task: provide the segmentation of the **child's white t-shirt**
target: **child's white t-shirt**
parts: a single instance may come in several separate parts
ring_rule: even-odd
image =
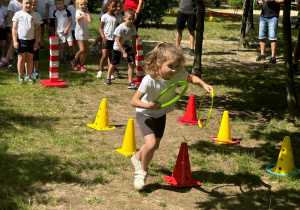
[[[3,26],[3,24],[6,18],[7,12],[6,11],[2,9],[2,6],[0,9],[0,26]]]
[[[7,8],[9,8],[7,6],[3,5],[1,7],[2,12],[5,16],[6,20],[6,27],[11,27],[11,22],[9,21]]]
[[[69,23],[69,20],[68,19],[71,15],[70,11],[67,9],[63,9],[65,10],[55,10],[53,15],[56,19],[57,23],[57,32],[63,32],[67,27]]]
[[[36,12],[40,14],[42,18],[42,19],[46,19],[47,18],[46,15],[46,4],[45,0],[38,0],[38,2]]]
[[[67,8],[70,12],[72,16],[72,24],[70,28],[71,30],[75,30],[76,25],[75,18],[76,20],[75,14],[76,16],[76,7],[75,9],[74,5],[69,5]]]
[[[84,12],[80,10],[76,10],[76,14],[75,16],[76,20],[75,34],[76,40],[88,40],[89,38],[89,34],[88,27],[89,23],[87,19],[88,18],[83,18],[78,21],[77,18],[85,13],[86,12]]]
[[[7,13],[10,13],[8,12],[13,11],[13,15],[14,14],[19,11],[22,10],[22,6],[21,3],[20,3],[16,0],[14,0],[10,2],[7,8]],[[12,24],[9,18],[8,17],[6,27],[11,27],[12,25]]]
[[[121,23],[120,22],[118,23],[116,18],[115,16],[111,16],[106,13],[107,14],[102,15],[101,20],[104,24],[103,32],[106,39],[109,40],[114,40],[114,31],[116,28],[117,24]]]
[[[181,70],[178,75],[177,75],[169,80],[160,79],[154,80],[150,75],[146,75],[143,79],[138,89],[141,92],[146,94],[142,97],[141,101],[147,103],[156,99],[160,93],[171,85],[179,81],[186,81],[188,77],[188,72]],[[136,107],[136,112],[151,117],[158,118],[174,110],[174,103],[170,105],[159,110],[153,110],[141,108]],[[169,90],[162,95],[158,101],[162,104],[163,104],[170,101],[171,100],[175,97],[175,88],[177,87],[173,87],[173,88]]]
[[[31,12],[36,14],[37,24],[41,25],[42,24],[43,24],[42,18],[40,14],[36,12]]]
[[[13,22],[17,22],[18,24],[18,29],[17,34],[18,32],[18,38],[22,40],[31,40],[35,38],[35,24],[40,24],[39,21],[40,21],[37,15],[38,14],[34,12],[28,13],[26,13],[22,11],[17,11],[19,12],[16,12],[12,20]]]
[[[120,37],[120,42],[123,48],[126,49],[129,47],[132,47],[132,36],[136,35],[136,28],[133,24],[131,27],[126,27],[123,22],[115,29],[114,33],[115,37]],[[113,49],[117,51],[121,51],[120,50],[118,46],[116,40],[114,43]]]
[[[49,6],[49,18],[54,18],[53,14],[56,9],[55,2],[55,0],[45,0],[46,4],[50,5]]]

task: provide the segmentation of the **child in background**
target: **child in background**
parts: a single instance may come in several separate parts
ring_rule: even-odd
[[[75,18],[76,12],[76,0],[72,0],[72,4],[67,7],[68,10],[70,11],[72,19],[72,24],[70,28],[72,35],[73,40],[73,44],[70,50],[71,52],[71,60],[73,60],[75,56],[75,46],[76,46],[75,31],[76,21],[75,23],[76,16]]]
[[[22,10],[22,0],[14,0],[10,2],[9,3],[7,8],[8,18],[6,27],[7,31],[7,39],[10,39],[12,33],[11,30],[12,19],[15,13]],[[10,45],[7,47],[9,47],[7,51],[5,61],[4,61],[0,64],[0,68],[5,67],[12,68],[14,59],[14,55],[15,49],[12,41],[10,40]],[[9,40],[6,41],[9,42]]]
[[[64,0],[55,0],[55,2],[57,10],[54,11],[53,15],[55,18],[55,35],[58,36],[59,40],[59,51],[60,59],[59,63],[61,64],[65,64],[64,55],[65,43],[68,42],[69,47],[72,47],[73,43],[72,33],[71,30],[69,30],[72,24],[72,19],[70,11],[64,7]]]
[[[76,39],[79,47],[79,51],[76,53],[75,57],[71,62],[72,68],[77,71],[78,67],[77,61],[80,61],[80,70],[83,72],[87,71],[86,70],[83,65],[85,60],[88,46],[88,42],[89,36],[88,26],[92,21],[91,15],[88,11],[87,4],[86,0],[77,0],[76,3],[76,18],[75,37]]]
[[[6,19],[7,13],[5,9],[4,11],[1,7],[2,7],[2,0],[0,0],[0,47],[2,48],[2,51],[6,50],[5,49],[7,36],[6,38]]]
[[[55,0],[45,0],[46,2],[46,15],[48,27],[48,36],[50,37],[55,35],[55,16],[54,18],[53,14],[56,9]]]
[[[9,0],[4,0],[2,1],[2,5],[1,7],[2,13],[5,17],[5,36],[6,34],[5,46],[1,51],[1,62],[5,61],[7,59],[5,58],[10,45],[11,45],[11,23],[9,21],[8,17],[7,8],[9,4]]]
[[[38,27],[34,30],[38,30],[39,35],[39,39],[38,42],[41,43],[42,36],[41,35],[41,24],[43,24],[42,18],[40,14],[36,12],[35,12],[37,8],[38,2],[38,0],[32,0],[32,13],[34,12],[36,14],[37,22],[39,23],[39,27]],[[39,47],[38,49],[34,51],[33,58],[33,77],[35,80],[39,78],[38,66],[39,64]],[[26,64],[27,66],[27,63]]]
[[[108,0],[107,4],[104,6],[107,7],[107,11],[101,18],[100,26],[99,27],[100,33],[102,37],[102,56],[100,62],[99,70],[97,74],[96,78],[101,78],[102,76],[105,61],[108,57],[108,66],[110,65],[110,61],[112,57],[112,51],[114,43],[114,32],[115,28],[119,25],[120,21],[118,23],[115,17],[115,13],[117,5],[118,0]]]
[[[141,84],[130,102],[136,109],[136,118],[145,141],[145,144],[141,147],[139,151],[132,156],[131,161],[135,168],[135,174],[134,187],[139,190],[142,190],[145,186],[146,177],[149,164],[153,157],[154,152],[159,148],[159,145],[164,132],[166,120],[166,114],[174,110],[174,104],[163,108],[160,105],[167,102],[175,97],[175,88],[163,95],[159,101],[155,103],[153,102],[160,93],[162,91],[174,83],[180,81],[185,81],[201,87],[209,93],[214,88],[204,82],[196,76],[190,74],[182,69],[184,62],[184,56],[181,50],[172,43],[159,43],[154,50],[149,53],[145,61],[145,71],[147,74],[143,79]]]
[[[135,53],[136,35],[136,30],[134,24],[133,26],[134,18],[134,14],[133,10],[129,9],[127,9],[124,13],[124,18],[125,22],[121,24],[116,28],[114,33],[115,37],[115,43],[114,41],[112,60],[108,70],[108,73],[107,78],[104,84],[109,85],[111,84],[111,76],[118,63],[119,65],[121,56],[122,54],[125,59],[127,59],[128,65],[128,84],[127,88],[132,89],[136,87],[134,82],[132,81],[133,77],[134,57]]]
[[[40,14],[42,19],[42,24],[40,25],[41,31],[41,36],[39,44],[39,51],[44,51],[43,40],[44,32],[45,28],[45,24],[47,27],[47,23],[46,8],[46,4],[45,0],[38,0],[38,2],[36,12]]]
[[[18,62],[17,66],[19,75],[18,80],[19,85],[24,83],[24,67],[25,61],[27,64],[27,73],[28,77],[26,79],[29,84],[34,84],[34,80],[32,76],[33,62],[33,57],[34,51],[38,49],[38,42],[40,34],[39,27],[40,23],[37,16],[37,13],[31,11],[32,9],[32,0],[23,0],[22,4],[23,8],[21,11],[16,12],[12,20],[13,22],[12,32],[13,38],[13,44],[15,49],[17,49],[18,55]]]

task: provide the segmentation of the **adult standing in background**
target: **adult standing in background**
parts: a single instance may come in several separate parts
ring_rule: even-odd
[[[143,0],[121,0],[122,5],[124,3],[123,11],[125,11],[127,9],[132,9],[135,13],[135,20],[134,24],[136,28],[136,32],[138,32],[139,25],[141,20],[142,14]]]
[[[265,59],[265,50],[266,46],[267,36],[268,34],[268,38],[271,42],[271,58],[269,59],[269,63],[276,63],[276,59],[275,55],[276,49],[277,31],[278,25],[278,20],[280,9],[280,3],[284,3],[284,0],[260,0],[256,2],[258,5],[262,6],[262,10],[260,18],[259,27],[259,32],[260,46],[261,54],[257,57],[256,61],[261,61],[259,60]]]
[[[194,57],[195,53],[194,49],[195,37],[196,23],[197,19],[196,15],[197,9],[196,5],[195,0],[178,0],[179,4],[180,2],[179,9],[177,15],[176,27],[177,29],[176,41],[176,45],[179,46],[181,42],[182,38],[182,34],[185,26],[186,21],[189,32],[190,36],[190,46],[189,55]]]

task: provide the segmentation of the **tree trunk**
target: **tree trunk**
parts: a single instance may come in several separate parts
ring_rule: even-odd
[[[284,51],[285,79],[287,95],[287,102],[289,110],[290,115],[293,117],[299,117],[300,115],[300,109],[299,105],[297,101],[295,86],[294,81],[292,69],[292,50],[291,33],[290,14],[291,4],[291,0],[285,0],[284,4],[283,15],[283,33]]]
[[[249,8],[247,21],[246,28],[246,33],[248,33],[252,31],[254,31],[253,15],[253,0],[250,0],[250,3]]]
[[[202,61],[201,63],[202,57],[203,38],[204,26],[205,12],[205,8],[204,1],[202,0],[196,0],[197,8],[197,24],[196,28],[195,47],[195,52],[194,61],[193,65],[192,74],[197,76],[201,78],[202,70]]]
[[[245,39],[246,26],[248,15],[249,8],[250,2],[250,0],[245,0],[245,1],[243,5],[243,13],[241,26],[240,31],[240,41],[243,45],[245,47],[249,47],[249,44]]]

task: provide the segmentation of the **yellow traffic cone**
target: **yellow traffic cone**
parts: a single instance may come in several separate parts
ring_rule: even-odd
[[[294,162],[293,154],[291,144],[290,138],[289,136],[285,136],[283,141],[276,165],[274,164],[269,165],[266,169],[269,173],[281,176],[291,176],[299,174],[299,169],[296,168]]]
[[[124,138],[123,142],[122,147],[121,149],[116,149],[116,151],[125,156],[130,156],[134,154],[136,150],[135,134],[134,127],[134,123],[133,119],[129,119],[128,122]]]
[[[228,111],[224,111],[220,127],[219,132],[217,138],[215,137],[217,136],[212,137],[212,140],[218,143],[219,144],[232,144],[239,143],[239,140],[234,139],[235,141],[231,141],[233,140],[233,138],[231,138],[230,124],[229,119],[229,113]]]
[[[94,122],[94,124],[88,124],[87,126],[97,130],[108,130],[115,129],[115,127],[113,126],[109,126],[109,119],[108,115],[107,102],[106,98],[103,98],[100,105],[96,118]]]

